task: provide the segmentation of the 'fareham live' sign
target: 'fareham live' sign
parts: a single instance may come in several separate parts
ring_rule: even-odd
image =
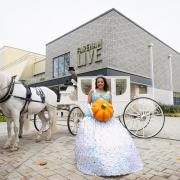
[[[89,44],[87,44],[87,45],[77,49],[77,63],[78,67],[85,66],[89,64],[96,63],[102,61],[101,56],[102,44],[102,40],[101,40],[97,42],[93,42]]]

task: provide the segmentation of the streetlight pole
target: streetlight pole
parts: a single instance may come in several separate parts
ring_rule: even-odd
[[[151,43],[149,44],[150,54],[150,59],[151,73],[152,87],[152,97],[154,100],[154,63],[153,50],[153,43]]]

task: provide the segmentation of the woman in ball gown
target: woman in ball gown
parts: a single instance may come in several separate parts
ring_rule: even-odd
[[[76,138],[75,152],[75,156],[77,164],[77,168],[82,172],[89,175],[100,176],[114,176],[123,175],[135,172],[142,169],[143,167],[139,154],[128,132],[118,120],[112,117],[108,122],[102,122],[98,121],[93,117],[92,113],[91,108],[89,108],[85,118],[81,121]],[[112,103],[112,99],[110,91],[108,91],[108,87],[106,79],[102,76],[96,78],[95,86],[95,90],[91,90],[88,95],[88,103],[90,104],[96,101],[96,100],[103,99],[111,103]]]

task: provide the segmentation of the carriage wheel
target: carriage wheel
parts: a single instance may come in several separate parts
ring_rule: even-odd
[[[82,110],[78,107],[73,107],[70,111],[68,117],[67,124],[69,132],[73,135],[76,135],[77,134],[77,130],[79,126],[80,121],[84,116],[84,114]]]
[[[165,121],[165,117],[161,108],[159,104],[154,100],[150,98],[144,97],[139,97],[141,98],[137,98],[128,103],[125,109],[124,110],[123,117],[123,121],[125,126],[129,132],[133,135],[137,137],[144,138],[149,138],[157,135],[162,129],[164,125]]]
[[[42,122],[41,121],[37,115],[36,113],[34,116],[34,125],[36,130],[39,131],[40,130],[42,126]],[[48,122],[44,130],[42,131],[45,132],[49,129],[49,124]]]

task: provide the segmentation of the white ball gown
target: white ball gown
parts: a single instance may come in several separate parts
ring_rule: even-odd
[[[82,172],[89,175],[100,176],[115,176],[129,174],[137,171],[142,169],[143,165],[138,152],[135,146],[133,141],[128,132],[118,120],[114,118],[112,118],[108,121],[106,123],[97,121],[92,115],[90,111],[88,111],[85,118],[81,121],[76,138],[75,152],[75,156],[77,164],[77,168]],[[102,98],[108,101],[111,99],[108,92],[103,94],[98,92],[94,91],[92,95],[92,102],[94,102],[98,99]]]

